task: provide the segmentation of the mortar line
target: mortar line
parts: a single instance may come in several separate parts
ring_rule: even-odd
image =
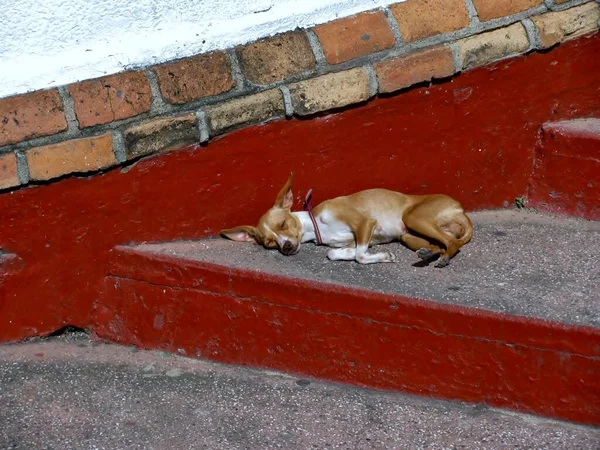
[[[290,90],[289,90],[288,86],[283,85],[279,87],[279,88],[283,96],[285,113],[286,117],[292,117],[294,113]]]
[[[392,11],[388,8],[384,8],[383,10],[387,23],[390,28],[395,39],[395,47],[401,46],[405,44],[401,31],[400,27],[394,16]]]
[[[534,23],[530,18],[526,18],[521,21],[521,23],[525,29],[530,45],[528,51],[535,50],[542,47],[541,41],[538,30]]]
[[[478,13],[475,6],[473,2],[473,0],[464,0],[465,5],[469,15],[470,20],[472,25],[479,25],[481,22],[478,16]]]
[[[572,1],[561,4],[557,4],[553,1],[551,7],[548,7],[549,10],[554,11],[562,11],[567,10],[571,8],[583,5],[583,4],[595,2],[600,4],[599,0],[572,0]]]
[[[124,140],[123,133],[119,130],[112,130],[113,150],[117,163],[120,164],[124,163],[127,159],[127,157]]]
[[[319,40],[315,32],[311,29],[307,29],[305,30],[308,40],[310,46],[316,61],[317,67],[319,69],[323,69],[328,66],[325,55]]]
[[[459,74],[463,69],[463,64],[460,52],[460,47],[456,42],[452,42],[448,44],[451,50],[454,67],[454,75]]]
[[[67,85],[62,85],[57,88],[63,104],[63,110],[67,123],[67,130],[66,132],[67,136],[73,136],[80,131],[80,125],[75,112],[75,108],[74,101],[71,95]]]
[[[150,86],[151,94],[152,98],[151,103],[151,113],[156,114],[161,114],[168,113],[171,107],[164,99],[161,92],[157,75],[151,68],[147,68],[145,72]]]
[[[17,175],[19,180],[21,184],[28,184],[30,181],[30,174],[27,159],[25,155],[22,151],[16,151],[15,153],[17,161]]]
[[[197,120],[197,125],[200,135],[200,143],[202,144],[208,142],[210,138],[210,131],[207,120],[206,115],[204,110],[199,110],[195,113]]]
[[[368,78],[369,96],[372,97],[376,96],[379,90],[379,83],[377,75],[375,70],[371,64],[366,65],[362,67],[366,74]]]
[[[229,58],[232,78],[236,82],[236,86],[233,90],[238,92],[242,92],[246,87],[246,82],[237,53],[236,54],[235,48],[231,48],[226,50],[226,52]]]

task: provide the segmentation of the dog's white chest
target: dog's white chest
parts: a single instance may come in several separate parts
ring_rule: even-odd
[[[372,241],[373,244],[387,243],[398,239],[407,232],[406,227],[398,215],[393,214],[391,215],[382,215],[381,217],[377,217],[377,224],[374,230]]]
[[[323,243],[332,247],[342,247],[355,242],[355,235],[352,229],[345,223],[336,219],[329,211],[323,211],[316,219]],[[405,225],[395,214],[379,214],[376,218],[377,224],[373,232],[371,243],[373,245],[391,242],[398,239],[407,232]]]
[[[354,234],[348,225],[335,219],[331,213],[325,211],[316,217],[317,225],[318,225],[322,240],[324,244],[334,247],[341,247],[351,243],[355,240]]]

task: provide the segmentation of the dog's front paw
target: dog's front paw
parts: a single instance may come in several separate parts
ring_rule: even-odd
[[[396,257],[393,253],[389,252],[386,252],[386,258],[382,261],[385,262],[396,262]]]
[[[447,266],[450,264],[450,260],[448,258],[441,256],[440,257],[435,265],[436,268],[442,268]]]

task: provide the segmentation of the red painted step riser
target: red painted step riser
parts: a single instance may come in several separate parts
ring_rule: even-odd
[[[538,53],[470,71],[444,83],[425,88],[417,88],[394,97],[372,101],[367,105],[317,119],[281,121],[232,133],[201,148],[189,149],[145,160],[125,171],[116,168],[103,175],[68,179],[48,185],[0,195],[0,248],[19,257],[22,265],[19,271],[0,269],[0,343],[51,332],[67,324],[85,327],[93,325],[91,315],[96,306],[103,303],[102,286],[109,251],[115,246],[132,242],[198,238],[216,233],[221,227],[254,222],[269,205],[290,170],[297,173],[296,193],[300,197],[309,186],[315,189],[315,201],[376,185],[411,192],[444,192],[455,196],[469,209],[502,207],[525,193],[532,166],[532,158],[539,127],[546,121],[600,115],[600,59],[600,34],[564,44],[548,53]]]
[[[600,358],[600,330],[590,327],[563,325],[532,318],[518,317],[487,311],[384,293],[379,293],[306,280],[302,280],[215,265],[142,252],[130,247],[119,247],[112,251],[107,268],[108,273],[120,278],[136,280],[167,287],[194,289],[208,293],[232,295],[236,298],[253,300],[285,307],[297,307],[326,314],[347,315],[384,324],[434,330],[438,332],[470,338],[504,341],[515,344]]]
[[[543,128],[541,134],[541,142],[537,145],[531,185],[528,194],[529,205],[544,211],[556,212],[594,220],[600,220],[600,120],[596,120],[594,125],[585,130],[578,129],[568,122],[546,124]]]
[[[542,155],[536,161],[535,177],[532,182],[532,187],[529,197],[529,205],[539,210],[585,218],[591,220],[600,220],[600,163],[592,160],[576,159],[559,155]]]
[[[232,295],[154,285],[143,282],[109,277],[106,282],[107,300],[99,310],[96,333],[103,338],[147,348],[155,348],[223,362],[270,368],[315,377],[361,385],[466,401],[481,402],[583,423],[600,425],[600,359],[581,356],[565,352],[448,334],[432,328],[428,330],[414,327],[387,325],[346,314],[326,313],[238,298]],[[293,300],[298,304],[305,295],[302,291]]]

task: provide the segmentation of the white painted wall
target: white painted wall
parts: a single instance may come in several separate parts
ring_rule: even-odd
[[[310,26],[403,0],[128,0],[10,0],[3,3],[0,9],[0,98],[30,91],[120,72],[129,68],[149,65],[216,49],[222,49],[280,32]]]

